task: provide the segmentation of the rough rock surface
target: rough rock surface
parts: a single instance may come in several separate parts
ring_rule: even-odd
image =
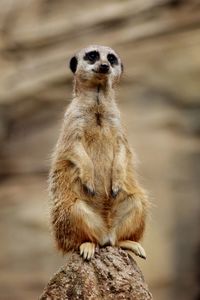
[[[101,248],[95,255],[95,258],[90,261],[84,261],[80,255],[76,253],[70,254],[68,256],[66,265],[57,273],[53,277],[48,284],[40,298],[40,300],[48,300],[52,299],[57,300],[73,300],[77,299],[92,300],[104,299],[109,300],[114,299],[123,300],[121,299],[132,300],[145,300],[152,299],[152,295],[149,291],[142,274],[133,258],[131,257],[123,250],[111,247]]]

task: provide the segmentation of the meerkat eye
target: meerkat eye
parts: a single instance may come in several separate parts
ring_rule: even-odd
[[[91,52],[87,52],[84,57],[84,60],[88,60],[89,62],[93,64],[94,63],[101,58],[100,57],[100,56],[98,51],[89,51]]]
[[[107,58],[109,62],[112,66],[114,65],[118,65],[118,61],[117,57],[113,54],[109,54],[108,53]]]

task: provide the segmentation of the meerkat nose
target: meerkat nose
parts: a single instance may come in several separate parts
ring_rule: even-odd
[[[99,72],[104,74],[108,73],[109,69],[109,66],[106,64],[101,64],[99,68]]]

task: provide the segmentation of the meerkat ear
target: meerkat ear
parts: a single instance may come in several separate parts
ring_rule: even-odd
[[[76,57],[74,57],[76,56],[72,57],[70,61],[69,66],[72,72],[75,73],[77,68],[78,61]]]

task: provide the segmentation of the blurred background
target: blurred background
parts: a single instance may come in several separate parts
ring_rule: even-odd
[[[152,203],[151,216],[144,240],[144,244],[148,257],[146,262],[136,259],[156,300],[180,299],[195,300],[200,299],[200,212],[199,197],[200,157],[199,153],[200,113],[200,1],[196,0],[100,0],[71,1],[63,0],[0,0],[0,191],[0,300],[37,299],[49,279],[59,268],[65,260],[56,250],[49,229],[47,179],[51,152],[57,140],[65,109],[71,99],[72,85],[72,75],[68,67],[69,58],[79,49],[93,43],[111,46],[120,54],[124,63],[125,71],[117,97],[130,142],[140,159],[139,170],[140,180],[149,192]]]

